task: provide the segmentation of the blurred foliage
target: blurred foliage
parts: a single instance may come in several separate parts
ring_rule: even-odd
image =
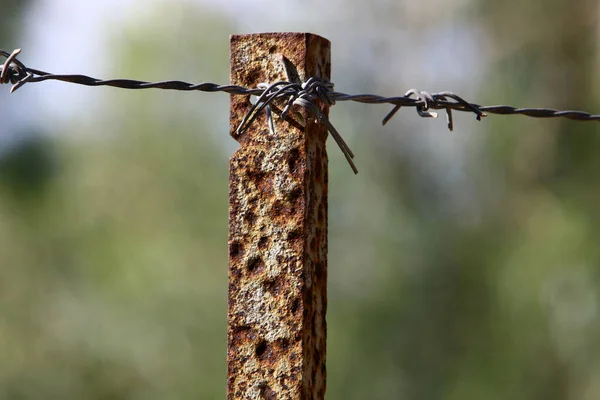
[[[31,2],[31,0],[2,0],[2,12],[0,16],[0,36],[5,44],[9,44],[10,45],[5,47],[11,52],[14,46],[10,46],[19,34],[23,33],[22,29],[23,29],[22,25],[27,8]]]
[[[331,147],[328,343],[328,399],[600,399],[599,245],[600,191],[593,186],[600,178],[600,161],[594,156],[600,140],[598,124],[493,116],[476,125],[476,135],[441,132],[424,145],[419,131],[410,132],[403,121],[392,122],[393,137],[374,124],[370,106],[337,105],[333,115],[359,157],[360,175],[352,177],[337,150]],[[73,118],[63,135],[24,131],[25,139],[2,151],[0,165],[0,399],[223,399],[226,385],[227,157],[234,145],[227,133],[228,97],[223,95],[111,90],[91,121]],[[412,46],[426,48],[427,35],[444,22],[449,34],[465,28],[480,44],[478,102],[600,110],[598,3],[590,0],[515,1],[453,0],[436,13],[426,3],[381,1],[342,7],[334,0],[331,6],[345,22],[357,22],[356,39],[363,29],[392,35],[399,18]],[[187,2],[165,4],[111,29],[113,47],[111,76],[129,76],[146,80],[228,81],[228,35],[239,31],[228,17]],[[344,92],[360,91],[364,82],[381,85],[367,64],[339,66],[344,75],[337,78],[334,41],[334,81],[358,82]],[[363,40],[350,43],[358,55],[384,45]],[[464,147],[442,146],[448,134],[453,142],[464,140]]]
[[[16,201],[24,201],[31,200],[35,201],[42,196],[45,191],[46,186],[53,178],[56,167],[53,157],[52,143],[44,139],[42,135],[22,132],[18,136],[23,138],[13,146],[8,148],[0,159],[0,183],[6,195],[11,197]]]

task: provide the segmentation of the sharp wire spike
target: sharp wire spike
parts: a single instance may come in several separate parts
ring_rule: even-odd
[[[7,58],[3,66],[2,71],[0,75],[0,83],[6,83],[10,81],[9,76],[9,72],[11,64],[16,58],[16,57],[21,51],[20,47],[19,49],[15,49]]]
[[[266,112],[268,127],[269,125],[270,134],[274,136],[276,133],[273,118],[272,114],[271,107],[272,106],[268,105],[266,107]]]

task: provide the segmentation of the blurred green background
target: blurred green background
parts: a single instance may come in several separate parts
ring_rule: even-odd
[[[469,114],[455,115],[455,132],[447,132],[444,120],[424,120],[405,108],[384,128],[379,123],[390,107],[340,103],[332,109],[331,119],[353,148],[361,174],[354,176],[334,143],[330,141],[328,365],[327,399],[560,399],[591,400],[600,398],[600,156],[600,126],[596,123],[490,116],[479,123]],[[61,83],[28,84],[10,97],[6,86],[0,95],[3,122],[0,138],[0,399],[224,399],[226,380],[227,213],[228,157],[237,145],[228,135],[228,95],[74,87]],[[8,51],[24,46],[20,59],[31,67],[56,72],[156,80],[173,79],[227,83],[229,34],[268,31],[311,31],[332,40],[332,78],[340,92],[398,95],[413,87],[430,91],[451,90],[477,103],[577,109],[600,113],[600,7],[597,1],[539,0],[357,1],[127,1],[128,13],[115,9],[113,18],[105,18],[86,70],[72,67],[64,58],[79,59],[83,54],[44,53],[34,43],[59,43],[52,30],[43,30],[44,42],[32,38],[48,9],[61,16],[62,31],[78,37],[73,1],[4,1],[0,20],[0,47]],[[83,3],[92,17],[103,2]]]

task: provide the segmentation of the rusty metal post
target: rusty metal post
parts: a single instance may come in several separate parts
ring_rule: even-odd
[[[323,126],[311,118],[303,109],[297,108],[283,122],[274,114],[274,130],[270,130],[266,115],[261,115],[246,132],[238,136],[236,128],[251,105],[249,97],[233,95],[231,99],[230,123],[232,135],[241,145],[230,160],[229,207],[229,286],[228,309],[228,399],[309,399],[324,400],[326,371],[325,366],[327,283],[327,191],[328,169],[325,144],[327,133]],[[232,36],[230,44],[230,79],[232,84],[248,87],[285,80],[304,80],[311,76],[330,77],[330,45],[328,40],[309,33],[268,33]],[[325,104],[319,104],[323,112],[329,112]]]

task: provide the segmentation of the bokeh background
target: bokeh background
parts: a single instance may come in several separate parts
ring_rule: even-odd
[[[599,400],[600,394],[600,124],[493,115],[478,123],[472,114],[455,115],[455,132],[448,132],[444,119],[421,119],[413,110],[403,109],[385,128],[379,123],[390,107],[341,103],[332,108],[331,119],[353,148],[361,174],[354,176],[334,143],[329,143],[330,165],[328,359],[327,399],[545,399]],[[228,135],[228,95],[218,94],[117,90],[50,82],[27,85],[9,97],[7,85],[0,97],[0,399],[223,399],[226,385],[227,208],[228,158],[237,145]],[[127,77],[147,80],[228,81],[228,35],[267,31],[310,31],[332,41],[332,78],[340,92],[398,95],[413,87],[433,92],[451,90],[476,103],[578,109],[600,113],[600,4],[592,0],[443,0],[301,1],[1,0],[0,49],[24,48],[20,58],[28,66],[57,73],[83,73],[99,77]]]

